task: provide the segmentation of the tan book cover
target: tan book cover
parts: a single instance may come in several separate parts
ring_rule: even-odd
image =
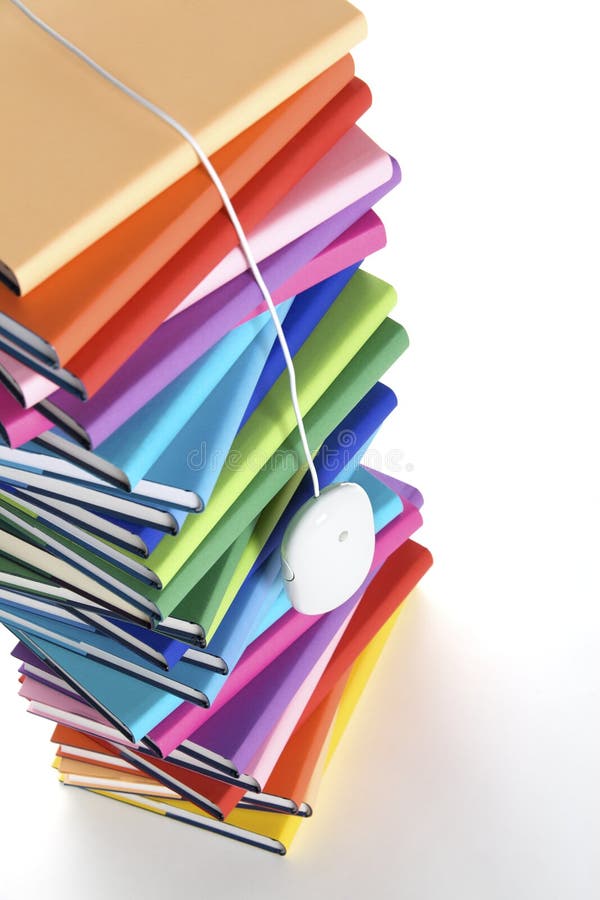
[[[115,88],[39,28],[10,2],[0,4],[0,117],[4,138],[0,145],[0,272],[24,295],[198,164],[194,150],[173,130]],[[190,130],[207,154],[213,153],[337,60],[366,35],[364,16],[345,0],[145,0],[103,0],[102,4],[75,0],[30,0],[28,7],[111,72],[172,115]]]

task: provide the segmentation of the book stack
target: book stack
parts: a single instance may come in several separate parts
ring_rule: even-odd
[[[0,621],[16,636],[22,695],[30,712],[54,722],[55,767],[64,783],[284,854],[302,821],[311,815],[318,785],[404,601],[431,564],[431,555],[411,538],[422,522],[418,490],[360,463],[397,398],[380,380],[408,346],[406,331],[390,317],[396,299],[392,287],[361,269],[362,262],[386,243],[383,225],[372,207],[400,181],[399,165],[355,124],[372,100],[367,86],[355,76],[350,49],[366,35],[363,16],[345,0],[174,2],[114,0],[83,10],[75,0],[49,1],[30,8],[102,66],[184,124],[212,161],[229,193],[276,306],[295,365],[299,402],[321,487],[351,481],[365,489],[374,508],[376,552],[367,581],[342,606],[320,616],[306,616],[291,608],[281,575],[280,545],[287,524],[313,493],[291,400],[288,372],[272,320],[217,191],[187,141],[60,44],[15,2],[0,6],[0,82],[11,88],[0,100],[6,136],[0,151],[0,426]]]

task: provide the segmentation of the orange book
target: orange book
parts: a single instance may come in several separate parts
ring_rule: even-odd
[[[199,164],[195,151],[178,133],[109,82],[34,23],[12,3],[0,3],[0,84],[10,86],[0,94],[0,115],[4,133],[12,138],[0,143],[0,191],[3,215],[0,224],[0,257],[5,275],[23,296]],[[273,0],[168,0],[104,0],[100,3],[82,3],[78,0],[27,0],[29,7],[96,62],[182,123],[210,156],[338,60],[366,35],[365,17],[346,0],[306,0],[284,4]]]
[[[306,801],[308,789],[316,769],[345,688],[348,675],[346,674],[338,682],[325,698],[320,703],[316,703],[313,697],[307,707],[305,721],[297,726],[264,787],[266,793],[291,799],[299,807]]]
[[[153,779],[140,774],[140,772],[132,771],[127,772],[117,768],[110,768],[77,760],[69,759],[68,762],[63,762],[59,755],[59,761],[56,767],[61,773],[68,773],[72,775],[81,775],[100,778],[109,776],[117,780],[128,781],[136,785],[140,792],[153,785]],[[175,797],[177,792],[172,792]]]

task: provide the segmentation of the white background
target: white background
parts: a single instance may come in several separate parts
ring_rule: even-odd
[[[313,819],[305,823],[290,855],[284,860],[59,786],[51,770],[50,726],[27,715],[16,695],[15,661],[0,653],[2,795],[0,889],[2,900],[192,896],[286,898],[356,897],[481,900],[594,899],[599,894],[600,610],[598,586],[598,246],[599,242],[598,37],[593,3],[426,1],[411,4],[364,0],[371,37],[357,54],[359,72],[371,84],[376,100],[363,125],[403,165],[404,185],[381,206],[390,244],[368,267],[398,287],[398,316],[410,333],[413,345],[389,378],[399,396],[399,409],[376,443],[381,453],[402,450],[402,473],[426,493],[424,540],[435,554],[436,566],[406,609],[326,781]],[[12,641],[2,633],[0,649],[8,652]]]

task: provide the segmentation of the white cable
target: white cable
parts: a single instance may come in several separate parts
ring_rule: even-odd
[[[218,174],[208,157],[190,132],[169,114],[128,86],[97,63],[82,50],[45,22],[19,0],[9,0],[28,18],[113,85],[174,129],[191,145],[217,190],[234,228],[248,265],[271,314],[289,375],[291,399],[306,460],[312,479],[314,496],[319,497],[320,489],[318,476],[308,442],[298,398],[295,368],[282,326],[269,290],[263,278],[241,223],[229,196]]]

